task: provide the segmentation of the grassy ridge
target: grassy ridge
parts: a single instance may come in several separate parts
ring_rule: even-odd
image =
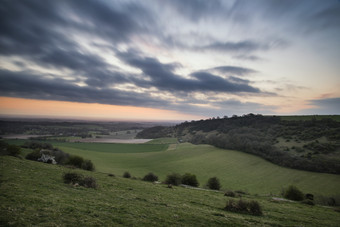
[[[266,194],[274,194],[278,195],[285,186],[292,184],[297,186],[302,190],[307,193],[321,194],[331,196],[339,193],[340,183],[340,175],[317,173],[302,171],[281,167],[266,161],[256,156],[236,151],[219,149],[209,145],[194,145],[187,143],[177,145],[171,149],[164,151],[166,145],[155,146],[154,144],[150,144],[153,149],[158,148],[160,152],[147,152],[143,149],[147,147],[141,146],[131,146],[134,144],[97,144],[75,143],[55,143],[53,144],[68,153],[82,156],[86,159],[92,160],[96,167],[96,171],[121,175],[128,170],[133,176],[142,177],[149,172],[152,172],[159,176],[161,180],[165,179],[166,175],[172,172],[176,172],[183,174],[187,172],[196,174],[201,186],[205,184],[210,177],[215,176],[219,178],[224,189],[241,190],[247,191],[251,193]],[[132,148],[144,148],[135,153],[130,152]],[[108,150],[113,150],[119,147],[120,152],[108,152]]]
[[[97,190],[63,184],[62,178],[63,173],[71,171],[65,167],[24,160],[12,157],[2,156],[0,160],[1,173],[0,178],[0,226],[28,226],[32,225],[47,226],[188,226],[337,226],[340,222],[340,216],[332,209],[319,206],[312,207],[307,205],[290,202],[279,202],[267,197],[244,196],[245,199],[256,199],[261,205],[265,214],[261,217],[228,212],[223,210],[228,198],[223,196],[222,192],[192,190],[176,187],[169,189],[165,186],[117,177],[110,177],[106,174],[77,170],[71,170],[96,178],[99,185]]]

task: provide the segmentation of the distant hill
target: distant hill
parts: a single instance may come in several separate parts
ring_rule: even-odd
[[[300,118],[297,116],[288,117],[266,116],[251,114],[248,115],[219,118],[215,118],[204,120],[187,122],[171,127],[154,127],[146,129],[137,134],[137,138],[147,138],[174,137],[178,138],[182,142],[190,142],[194,144],[209,144],[221,148],[237,150],[257,155],[276,164],[287,167],[292,168],[310,171],[340,174],[340,124],[338,116],[303,116]]]

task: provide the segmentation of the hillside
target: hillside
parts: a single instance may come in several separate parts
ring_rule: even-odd
[[[92,161],[99,172],[110,173],[121,175],[126,171],[130,172],[134,177],[141,178],[150,171],[159,176],[160,180],[165,180],[166,175],[175,172],[182,174],[189,172],[196,175],[200,184],[200,188],[204,186],[209,178],[215,176],[219,178],[221,182],[223,190],[241,190],[246,191],[252,194],[267,195],[280,195],[282,188],[292,184],[297,186],[307,193],[313,193],[318,199],[320,195],[329,196],[339,198],[340,175],[330,174],[316,173],[291,169],[278,166],[256,156],[242,152],[222,149],[209,145],[195,145],[187,143],[173,143],[177,141],[173,139],[160,139],[151,141],[149,144],[111,144],[77,143],[53,142],[53,146],[58,148],[70,154],[81,156]],[[28,140],[9,140],[8,142],[19,145],[24,143]]]
[[[60,166],[47,164],[6,156],[0,156],[1,179],[0,190],[0,226],[28,226],[32,225],[45,226],[174,226],[318,226],[337,226],[340,221],[340,217],[333,208],[318,206],[311,206],[294,202],[274,200],[270,197],[262,197],[250,195],[243,195],[243,200],[255,200],[259,202],[263,210],[263,216],[255,216],[230,212],[223,210],[228,199],[222,192],[193,190],[177,187],[170,189],[165,185],[148,183],[138,180],[127,179],[119,177],[111,177],[104,173],[73,170]],[[62,174],[72,171],[96,178],[99,187],[95,189],[63,184]]]
[[[334,116],[332,118],[322,117],[312,117],[308,118],[305,116],[300,119],[296,116],[291,118],[287,117],[264,116],[260,115],[249,114],[240,117],[234,116],[230,118],[216,118],[205,120],[187,122],[171,127],[157,127],[146,129],[136,135],[139,138],[156,138],[166,136],[178,138],[182,142],[190,142],[196,144],[209,144],[220,148],[237,150],[259,156],[269,161],[282,166],[309,171],[340,174],[340,122],[332,119],[339,119]]]

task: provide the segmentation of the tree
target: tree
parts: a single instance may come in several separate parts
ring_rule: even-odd
[[[218,190],[221,188],[220,182],[218,178],[217,177],[213,177],[209,179],[207,183],[207,186],[209,189]]]
[[[198,187],[199,185],[199,184],[197,180],[196,175],[188,173],[185,173],[182,177],[181,182],[182,184],[189,185],[194,187]]]

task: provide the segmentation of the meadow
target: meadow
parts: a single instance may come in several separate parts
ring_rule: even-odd
[[[169,188],[165,185],[118,177],[113,177],[103,173],[69,169],[63,166],[53,165],[7,156],[0,156],[1,177],[0,186],[0,226],[147,226],[337,226],[340,222],[340,215],[334,208],[319,206],[314,206],[288,201],[276,200],[269,196],[242,195],[243,200],[257,200],[262,208],[263,216],[255,216],[230,212],[223,209],[230,198],[223,195],[223,191],[207,191],[188,189],[180,187]],[[97,180],[98,188],[96,189],[70,185],[63,182],[63,173],[74,172],[93,177]]]
[[[310,193],[329,196],[334,196],[339,193],[340,183],[340,175],[320,173],[296,170],[278,166],[256,156],[237,151],[221,149],[208,145],[195,145],[187,143],[174,143],[173,139],[166,138],[151,141],[146,144],[113,144],[79,143],[51,142],[54,146],[68,153],[81,156],[86,159],[92,160],[98,172],[122,175],[126,171],[130,172],[133,177],[141,178],[150,171],[159,176],[160,180],[164,180],[167,174],[175,172],[182,174],[187,173],[191,173],[196,175],[200,184],[200,187],[204,187],[208,179],[215,176],[219,178],[221,182],[223,190],[240,190],[248,192],[252,194],[267,195],[280,195],[282,189],[292,184],[297,186],[306,193]],[[9,142],[17,144],[23,144],[26,140],[9,140]]]

